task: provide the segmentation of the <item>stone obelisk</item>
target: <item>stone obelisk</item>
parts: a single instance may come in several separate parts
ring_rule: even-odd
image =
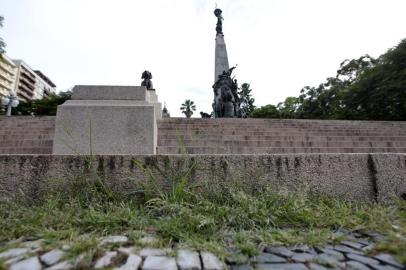
[[[215,15],[218,19],[216,29],[217,34],[216,35],[215,44],[216,42],[215,49],[215,73],[214,82],[215,82],[219,79],[219,75],[221,75],[224,71],[228,72],[229,68],[229,65],[227,53],[226,46],[222,29],[222,22],[223,18],[221,14],[222,14],[222,10],[220,9],[215,9],[214,13]]]

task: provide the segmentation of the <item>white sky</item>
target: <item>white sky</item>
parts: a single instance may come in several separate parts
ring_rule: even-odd
[[[7,43],[7,56],[22,59],[35,69],[39,69],[58,85],[58,90],[67,90],[78,84],[140,85],[142,72],[146,69],[152,71],[154,84],[161,102],[165,101],[172,116],[181,116],[179,108],[184,99],[192,99],[197,105],[196,118],[199,111],[210,112],[213,97],[214,55],[216,18],[213,13],[216,0],[0,0],[0,14],[6,18],[0,34]],[[315,86],[324,81],[326,77],[335,75],[340,63],[346,58],[357,58],[367,53],[376,57],[406,37],[406,0],[217,0],[218,7],[222,9],[224,18],[223,26],[230,65],[239,64],[234,74],[240,83],[247,82],[251,84],[256,105],[276,104],[289,96],[298,96],[301,88],[307,85]]]

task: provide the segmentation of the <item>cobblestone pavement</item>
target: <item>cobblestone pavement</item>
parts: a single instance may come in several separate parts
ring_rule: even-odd
[[[393,270],[406,269],[406,266],[397,262],[393,256],[383,253],[379,254],[374,251],[375,245],[383,236],[373,233],[366,235],[354,233],[345,235],[345,240],[339,243],[315,247],[310,247],[305,245],[287,246],[267,246],[256,256],[249,258],[234,248],[228,248],[229,254],[223,262],[210,252],[182,249],[174,249],[138,248],[132,244],[126,236],[122,235],[105,237],[99,243],[100,250],[86,259],[83,254],[67,260],[71,246],[65,244],[59,248],[51,249],[44,247],[44,241],[40,239],[28,241],[21,239],[1,244],[0,261],[0,268],[15,270],[35,270],[46,269],[50,270],[81,269],[157,270],[161,269],[176,270],[218,270],[222,269],[241,270],[259,269],[264,270],[277,270],[281,269],[294,270],[352,269],[357,270]],[[153,243],[156,239],[152,236],[148,236],[141,239],[144,244]],[[337,235],[344,234],[338,230]]]

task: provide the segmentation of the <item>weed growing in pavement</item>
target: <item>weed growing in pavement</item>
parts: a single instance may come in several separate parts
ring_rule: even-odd
[[[93,248],[92,245],[81,244],[81,235],[98,238],[105,235],[124,234],[136,237],[144,232],[153,232],[162,245],[174,245],[209,250],[221,256],[225,254],[225,247],[235,246],[248,255],[255,254],[255,247],[271,244],[291,244],[304,243],[314,245],[336,240],[331,230],[342,228],[359,231],[376,231],[388,236],[388,240],[378,245],[380,249],[399,255],[401,260],[405,262],[404,252],[406,248],[405,236],[406,232],[406,203],[402,200],[389,205],[370,203],[353,203],[330,198],[310,196],[303,194],[282,194],[267,190],[257,194],[248,194],[242,191],[234,191],[218,194],[200,194],[191,191],[185,196],[180,196],[170,192],[171,195],[158,195],[143,203],[116,195],[94,183],[94,187],[80,188],[68,190],[62,195],[58,193],[31,205],[6,202],[0,203],[0,241],[15,239],[24,236],[35,236],[44,238],[49,242],[71,242],[79,250]]]
[[[153,164],[155,170],[160,174],[160,178],[166,179],[166,183],[160,185],[157,178],[153,173],[150,167],[145,165],[142,161],[135,159],[131,161],[143,172],[146,177],[146,181],[140,183],[141,187],[140,191],[144,194],[144,200],[151,204],[159,203],[161,201],[168,201],[179,202],[190,199],[194,196],[193,192],[199,187],[193,180],[192,176],[197,166],[196,160],[190,157],[186,151],[185,145],[177,129],[176,132],[179,150],[181,157],[182,165],[168,157],[165,161],[163,165],[157,164],[158,163]],[[162,186],[169,185],[169,190],[163,190]]]

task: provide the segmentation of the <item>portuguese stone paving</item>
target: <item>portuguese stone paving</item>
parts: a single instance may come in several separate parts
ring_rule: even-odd
[[[162,269],[175,270],[219,270],[223,269],[240,270],[251,270],[255,269],[268,270],[314,270],[337,269],[368,270],[395,270],[406,269],[406,266],[401,264],[391,254],[377,253],[374,249],[376,242],[385,238],[377,233],[363,234],[338,231],[338,235],[346,235],[340,243],[330,244],[314,247],[305,245],[285,246],[267,246],[258,254],[250,258],[240,252],[235,248],[228,248],[229,252],[225,260],[221,260],[210,252],[171,248],[164,249],[150,248],[142,248],[132,244],[128,237],[123,235],[109,236],[99,240],[99,249],[85,262],[85,254],[77,256],[68,256],[71,247],[65,244],[58,248],[49,249],[45,247],[43,239],[27,241],[22,239],[0,244],[0,269],[21,270],[35,270],[96,269],[141,270],[158,270]],[[148,244],[156,242],[154,236],[146,236],[141,242]]]

